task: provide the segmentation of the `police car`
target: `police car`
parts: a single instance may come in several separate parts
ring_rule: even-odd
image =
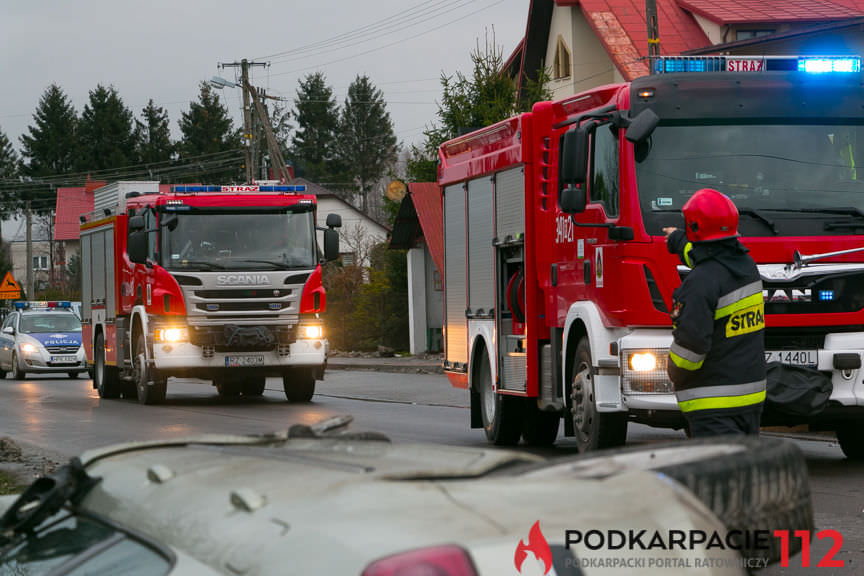
[[[70,378],[74,378],[87,369],[86,360],[82,344],[82,332],[81,321],[73,311],[70,302],[15,302],[13,311],[6,316],[0,328],[0,378],[11,372],[13,379],[24,379],[27,373],[67,373]]]

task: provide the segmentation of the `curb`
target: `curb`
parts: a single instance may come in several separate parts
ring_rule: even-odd
[[[432,365],[422,365],[418,366],[404,365],[373,364],[353,363],[335,363],[330,360],[327,365],[327,370],[360,371],[386,372],[395,373],[430,374],[443,374],[443,367]]]

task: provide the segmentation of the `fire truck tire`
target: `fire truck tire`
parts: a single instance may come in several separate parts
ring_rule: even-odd
[[[537,446],[550,446],[554,444],[557,439],[561,417],[559,412],[548,412],[540,410],[535,399],[529,397],[525,402],[523,422],[522,425],[522,437],[526,445]]]
[[[119,375],[116,367],[106,365],[105,360],[105,356],[104,335],[100,332],[96,337],[94,345],[94,362],[93,373],[94,387],[96,388],[100,398],[107,399],[118,398],[121,393],[121,383],[119,380]]]
[[[229,398],[235,398],[241,395],[242,391],[242,382],[234,378],[224,377],[220,377],[214,378],[213,382],[217,389],[217,391],[220,397]]]
[[[860,461],[864,459],[864,423],[860,422],[852,422],[844,425],[836,431],[837,440],[844,454],[848,459]]]
[[[286,398],[289,402],[305,403],[311,401],[315,392],[315,379],[313,369],[301,368],[296,368],[289,371],[283,375],[283,387]]]
[[[507,395],[499,394],[493,389],[491,371],[487,354],[484,350],[476,355],[477,367],[477,372],[474,385],[478,393],[481,406],[481,416],[487,440],[496,445],[517,445],[522,434],[522,424],[525,404],[522,398]]]
[[[242,382],[242,394],[245,396],[259,396],[263,395],[266,385],[266,377],[251,377]]]
[[[623,446],[626,441],[628,420],[626,413],[605,413],[597,412],[590,346],[588,338],[583,336],[578,342],[572,363],[573,371],[571,378],[571,401],[570,410],[573,422],[577,447],[580,453],[588,452],[600,449]]]
[[[767,558],[770,563],[781,559],[780,539],[773,536],[775,530],[788,530],[791,556],[800,550],[801,540],[791,536],[795,530],[813,530],[814,521],[808,471],[805,459],[799,447],[793,442],[777,438],[750,436],[729,436],[658,444],[649,448],[626,448],[573,459],[584,470],[598,470],[593,460],[611,460],[614,464],[606,464],[608,469],[620,472],[633,468],[656,471],[684,486],[721,520],[729,532],[737,530],[752,536],[759,532],[770,535],[764,544],[745,540],[741,552],[743,558]]]
[[[22,370],[19,362],[17,358],[17,354],[13,351],[12,358],[12,372],[14,380],[22,380],[26,378],[26,373]]]
[[[167,378],[151,367],[147,366],[144,338],[139,335],[135,340],[134,371],[134,379],[136,387],[138,402],[143,405],[149,405],[158,404],[164,402],[167,392]]]

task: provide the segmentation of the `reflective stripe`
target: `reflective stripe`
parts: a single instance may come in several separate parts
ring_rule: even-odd
[[[752,394],[740,396],[709,398],[699,398],[679,403],[680,410],[685,413],[700,410],[731,408],[744,407],[759,404],[765,401],[766,391],[762,391]]]
[[[690,253],[694,245],[690,242],[687,242],[684,248],[683,253],[683,258],[687,266],[692,269],[693,265],[692,261],[690,258]]]
[[[700,398],[730,397],[748,395],[766,390],[767,380],[761,380],[755,382],[739,384],[716,386],[704,386],[678,391],[676,391],[676,396],[679,402],[687,401]]]
[[[693,362],[682,357],[678,355],[670,350],[669,357],[672,361],[677,367],[685,370],[694,371],[700,369],[703,363],[703,360],[699,360],[698,362]]]
[[[724,307],[719,308],[715,311],[714,320],[719,319],[733,314],[746,308],[755,307],[763,304],[763,297],[761,289],[758,293],[750,295]]]
[[[734,303],[747,296],[762,292],[763,288],[761,280],[758,280],[735,290],[719,298],[717,302],[717,308],[718,310]]]
[[[674,341],[670,347],[670,353],[674,354],[683,359],[695,363],[701,363],[706,358],[706,354],[699,354],[682,346],[675,342]]]

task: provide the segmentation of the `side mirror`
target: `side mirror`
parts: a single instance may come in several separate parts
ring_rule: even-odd
[[[579,188],[569,185],[560,192],[559,204],[563,212],[571,214],[584,212],[587,204],[587,193],[584,186]]]
[[[563,140],[560,161],[562,166],[560,175],[562,184],[581,184],[586,181],[588,168],[588,136],[594,129],[597,123],[589,122],[565,133]]]
[[[15,331],[14,327],[10,326],[6,326],[8,327],[3,328],[3,333],[11,335],[15,335]]]
[[[145,229],[145,221],[143,216],[137,215],[135,216],[131,216],[128,220],[128,231],[132,232]]]
[[[129,234],[127,242],[127,253],[131,261],[140,264],[145,264],[147,259],[147,250],[148,246],[147,239],[147,234],[142,229]]]
[[[645,109],[632,119],[626,130],[626,139],[631,142],[636,144],[641,143],[647,140],[653,132],[659,123],[659,117],[650,109]]]
[[[326,222],[326,226],[329,228],[339,228],[342,226],[342,222],[341,215],[332,213],[327,215]]]
[[[324,253],[326,261],[333,261],[339,258],[339,233],[332,229],[328,229],[324,231]],[[331,216],[335,216],[332,214],[328,216],[328,222]]]
[[[160,223],[161,225],[171,231],[175,230],[178,224],[178,219],[176,215],[171,215],[163,218]]]

